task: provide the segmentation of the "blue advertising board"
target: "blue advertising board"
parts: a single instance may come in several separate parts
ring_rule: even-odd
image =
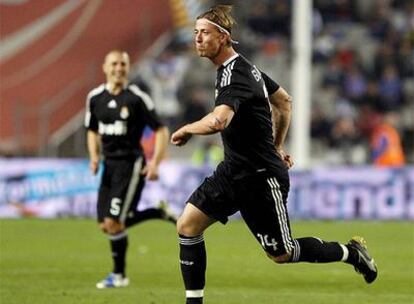
[[[318,168],[307,171],[290,171],[291,185],[288,201],[288,208],[292,219],[339,219],[348,220],[352,219],[375,220],[414,220],[414,166],[400,169],[382,169],[371,167],[350,167],[330,168]],[[5,218],[36,217],[45,218],[68,217],[95,217],[97,191],[101,174],[94,176],[89,172],[87,160],[70,159],[0,159],[0,217]],[[198,167],[187,163],[167,161],[160,167],[160,179],[155,182],[148,182],[138,207],[140,209],[156,206],[160,200],[167,200],[175,213],[180,214],[188,197],[204,178],[214,172],[212,167]]]

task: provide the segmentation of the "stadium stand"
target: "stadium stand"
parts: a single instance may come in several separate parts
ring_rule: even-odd
[[[94,7],[92,1],[68,8],[62,22],[40,40],[32,43],[16,55],[4,60],[3,46],[0,60],[2,83],[0,104],[2,108],[1,131],[1,148],[8,147],[13,151],[54,155],[81,156],[84,150],[71,151],[82,142],[81,119],[71,140],[59,142],[58,151],[45,150],[46,137],[76,115],[82,107],[86,88],[97,81],[100,59],[108,48],[119,46],[128,50],[136,62],[133,81],[146,84],[159,105],[160,113],[172,128],[202,115],[212,106],[214,69],[207,61],[197,59],[191,48],[192,20],[204,7],[217,3],[235,3],[239,22],[234,35],[241,42],[238,49],[286,88],[290,89],[291,38],[291,1],[248,1],[240,6],[238,1],[136,1],[128,1],[135,9],[108,1]],[[407,162],[414,163],[414,26],[413,22],[414,6],[411,1],[395,0],[377,1],[373,0],[361,1],[351,0],[337,1],[315,0],[313,16],[312,124],[311,128],[313,165],[324,164],[366,164],[371,162],[369,146],[373,125],[377,118],[391,111],[396,114]],[[47,58],[48,50],[59,52],[62,38],[66,38],[82,19],[85,24],[83,31],[68,49],[35,76],[27,72]],[[19,7],[2,5],[2,42],[18,29],[29,23],[28,14],[22,14],[14,22],[8,15]],[[38,20],[46,10],[51,12],[68,4],[64,0],[37,6],[30,2],[24,2],[23,6],[31,6],[30,20]],[[188,157],[195,146],[191,146],[177,153],[171,148],[171,157]],[[122,16],[122,25],[106,21]],[[50,117],[42,125],[41,115]],[[20,79],[18,84],[11,85],[13,79]],[[203,145],[202,141],[196,140],[193,145]],[[50,100],[58,100],[50,107]],[[93,16],[88,20],[87,12]]]
[[[408,163],[414,161],[414,46],[413,17],[414,5],[408,1],[330,1],[314,0],[313,25],[314,42],[313,46],[312,95],[312,165],[325,164],[339,165],[346,164],[358,165],[371,163],[369,145],[376,120],[390,112],[395,112],[398,118],[397,127],[401,135]],[[240,7],[234,0],[239,22],[235,37],[242,42],[237,48],[286,88],[290,88],[291,41],[290,36],[291,12],[291,1],[262,1],[249,2]],[[205,100],[212,100],[213,85],[208,75],[214,74],[211,67],[205,65],[202,60],[194,59],[191,63],[181,89],[183,97],[192,87],[203,88],[210,97]],[[229,3],[222,1],[215,1],[215,3]]]

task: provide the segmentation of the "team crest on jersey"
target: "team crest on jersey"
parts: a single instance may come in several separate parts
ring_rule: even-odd
[[[129,116],[129,111],[127,107],[125,106],[123,106],[120,111],[120,117],[123,119],[127,119]]]

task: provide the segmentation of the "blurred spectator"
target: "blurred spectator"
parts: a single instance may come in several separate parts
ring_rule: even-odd
[[[375,110],[373,106],[369,104],[362,104],[361,106],[360,104],[358,115],[356,121],[356,125],[361,134],[364,138],[369,139],[375,126],[378,125],[380,120],[381,120],[381,116],[377,110]]]
[[[399,167],[405,165],[405,158],[401,143],[401,139],[398,130],[395,128],[399,119],[398,114],[394,112],[387,112],[374,128],[371,137],[371,157],[373,164],[382,167],[386,166]]]
[[[351,103],[349,99],[348,99],[342,95],[339,95],[335,101],[335,116],[338,118],[344,117],[348,117],[351,119],[355,119],[357,116],[357,111],[355,106]]]
[[[384,99],[386,108],[389,110],[399,109],[402,104],[403,100],[402,83],[395,66],[393,65],[388,65],[383,72],[379,85],[379,90]]]
[[[380,41],[384,41],[385,37],[391,26],[390,19],[390,15],[389,11],[387,7],[386,1],[374,1],[374,7],[371,11],[372,14],[368,23],[371,35],[376,39]]]
[[[316,62],[327,62],[334,54],[336,49],[335,47],[336,43],[335,38],[330,31],[329,27],[323,29],[321,33],[316,37],[315,38],[313,44],[313,60]]]
[[[397,63],[398,69],[402,78],[414,77],[414,51],[413,46],[408,37],[404,39],[403,39],[402,43],[398,51],[397,58]],[[413,14],[413,20],[414,18],[414,12]],[[414,25],[413,23],[413,27],[414,29]],[[414,35],[414,30],[413,33]]]
[[[331,131],[330,138],[330,144],[331,148],[338,150],[342,155],[343,162],[346,164],[353,164],[351,149],[357,144],[359,140],[359,134],[355,125],[354,120],[350,117],[346,116],[342,116],[337,119],[334,124]]]
[[[404,34],[407,30],[414,27],[414,2],[405,0],[393,0],[391,6],[391,16],[390,20],[393,26],[399,33]]]
[[[336,57],[332,58],[331,58],[324,72],[322,83],[323,87],[339,87],[342,85],[344,76],[343,70],[340,65]]]
[[[256,34],[265,38],[271,38],[277,36],[281,36],[286,37],[290,36],[291,14],[291,10],[288,1],[284,0],[267,3],[263,1],[259,1],[255,2],[247,20],[247,25],[251,31]]]
[[[188,66],[189,60],[188,56],[183,56],[172,49],[167,47],[158,57],[147,63],[147,64],[144,68],[144,72],[151,81],[149,81],[151,91],[159,114],[164,120],[170,128],[173,128],[176,124],[181,109],[177,97],[177,92],[182,80],[184,74]]]
[[[247,25],[255,34],[267,37],[274,34],[275,30],[272,18],[268,14],[269,7],[266,3],[261,1],[258,1],[253,4],[253,7],[250,16],[247,20]]]
[[[273,1],[270,10],[270,14],[268,18],[272,21],[272,27],[276,34],[286,37],[290,36],[291,30],[291,10],[288,1],[284,0],[277,1]]]
[[[322,15],[325,22],[349,22],[358,20],[358,12],[356,9],[356,0],[315,0],[315,7],[319,9]]]
[[[259,52],[252,56],[252,60],[260,70],[264,72],[273,79],[278,79],[287,78],[290,72],[288,68],[288,53],[285,49],[284,41],[282,39],[272,38],[273,39],[268,39],[263,43],[261,48]]]
[[[343,85],[343,89],[345,96],[351,100],[351,101],[356,102],[366,91],[367,82],[365,77],[361,69],[356,65],[352,65],[345,71]]]
[[[318,9],[317,10],[314,6],[312,14],[312,31],[313,35],[317,35],[321,33],[323,29],[324,26],[322,16]]]
[[[344,44],[340,45],[339,45],[335,54],[336,60],[337,58],[338,63],[342,69],[345,69],[355,64],[355,51]]]
[[[183,96],[182,101],[184,106],[183,115],[183,123],[191,123],[196,121],[207,115],[208,111],[207,110],[208,98],[207,100],[206,91],[202,88],[196,87],[191,89],[191,91],[187,92],[188,96],[189,97]]]
[[[317,104],[312,108],[311,119],[311,136],[313,139],[317,139],[321,140],[327,144],[328,144],[330,140],[330,136],[332,125],[331,121],[328,118],[326,113],[325,112],[323,107]]]
[[[367,84],[366,90],[364,94],[361,96],[359,101],[358,102],[358,106],[360,107],[364,106],[368,106],[372,108],[377,111],[385,111],[387,107],[383,97],[380,93],[379,88],[378,82],[374,80],[369,80]]]
[[[387,43],[384,42],[379,49],[375,56],[374,61],[374,71],[376,78],[379,78],[380,76],[383,72],[386,66],[390,65],[391,64],[395,64],[397,55],[395,53],[392,47],[392,46]]]

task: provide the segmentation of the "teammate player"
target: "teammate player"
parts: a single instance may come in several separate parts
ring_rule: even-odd
[[[195,47],[199,56],[209,58],[217,68],[215,107],[213,111],[200,120],[182,127],[172,134],[171,142],[179,146],[184,145],[194,134],[205,135],[221,132],[226,158],[218,166],[212,176],[206,178],[190,197],[182,214],[178,220],[177,227],[179,235],[181,269],[185,287],[187,304],[202,303],[205,283],[206,253],[203,232],[212,224],[219,221],[225,224],[229,216],[239,210],[250,230],[270,258],[277,263],[289,263],[302,262],[323,263],[341,261],[351,264],[370,283],[376,279],[377,269],[373,259],[369,256],[363,238],[355,237],[345,245],[335,242],[327,242],[315,237],[292,238],[286,203],[289,189],[288,168],[293,165],[291,157],[283,151],[283,147],[291,116],[291,98],[286,91],[233,49],[231,34],[234,22],[231,12],[231,6],[217,5],[197,17],[195,28]]]
[[[164,219],[176,222],[163,204],[159,209],[153,208],[138,212],[137,205],[145,183],[145,178],[155,181],[158,177],[158,167],[166,152],[169,134],[168,129],[159,121],[154,108],[154,104],[150,97],[133,84],[128,84],[128,77],[130,64],[128,54],[120,50],[113,50],[106,55],[103,66],[103,71],[106,76],[106,83],[92,90],[88,95],[85,122],[87,130],[87,143],[90,160],[90,169],[94,175],[98,171],[101,148],[104,159],[104,169],[98,196],[97,212],[99,225],[102,231],[108,235],[114,266],[113,271],[103,280],[96,284],[97,288],[122,287],[127,286],[129,282],[125,272],[125,263],[128,240],[127,234],[125,229],[147,219]],[[143,130],[147,124],[155,131],[155,148],[152,160],[147,165],[140,142]]]

